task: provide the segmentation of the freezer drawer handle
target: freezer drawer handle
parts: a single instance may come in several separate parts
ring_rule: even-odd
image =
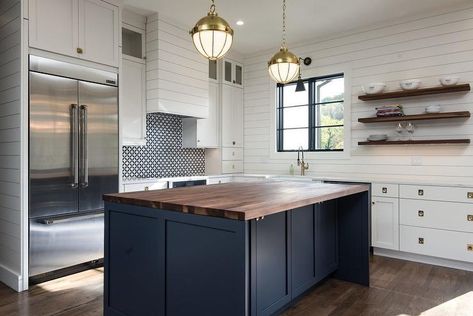
[[[77,116],[78,104],[70,104],[71,127],[71,168],[71,172],[73,179],[73,183],[71,183],[71,188],[78,188],[79,183],[78,168],[78,146],[79,138],[77,124]]]
[[[39,223],[46,225],[51,225],[65,223],[80,220],[86,220],[103,217],[103,213],[99,213],[101,214],[95,214],[83,216],[73,216],[65,218],[49,218],[38,220],[38,224]]]
[[[80,124],[81,122],[80,131],[81,152],[80,154],[81,158],[80,165],[81,175],[82,177],[80,185],[81,188],[87,188],[89,184],[88,183],[88,154],[87,123],[88,118],[87,105],[80,105]]]

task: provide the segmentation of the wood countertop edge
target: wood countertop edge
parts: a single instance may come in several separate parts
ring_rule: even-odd
[[[124,204],[142,207],[152,208],[177,212],[197,215],[217,217],[235,220],[248,221],[254,219],[305,206],[335,199],[364,192],[369,190],[369,185],[365,184],[350,184],[347,189],[332,193],[314,197],[292,201],[288,203],[274,205],[274,207],[264,207],[264,210],[260,209],[250,210],[230,210],[208,207],[198,207],[200,206],[163,202],[158,202],[147,200],[138,200],[135,198],[129,198],[122,195],[119,197],[113,194],[107,194],[103,196],[105,202],[120,204]]]

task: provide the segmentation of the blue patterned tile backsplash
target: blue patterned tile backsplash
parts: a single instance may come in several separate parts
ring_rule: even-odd
[[[123,178],[155,178],[185,176],[204,175],[205,171],[205,154],[203,149],[186,148],[182,148],[182,118],[178,116],[160,113],[147,114],[146,146],[123,146],[122,150],[123,154]]]

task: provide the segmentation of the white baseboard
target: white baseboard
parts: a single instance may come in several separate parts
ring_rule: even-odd
[[[446,267],[463,270],[469,271],[473,271],[473,263],[446,259],[433,257],[411,253],[386,249],[378,248],[373,248],[375,255],[389,257],[404,260],[417,262]]]
[[[18,292],[24,291],[23,290],[22,279],[21,275],[18,274],[0,264],[0,282],[2,282],[11,288]]]

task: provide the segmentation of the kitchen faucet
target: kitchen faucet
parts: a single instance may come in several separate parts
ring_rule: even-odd
[[[300,166],[300,170],[301,176],[304,176],[305,174],[305,170],[308,170],[309,168],[309,163],[306,163],[304,160],[304,151],[302,146],[300,146],[297,151],[298,155],[297,162],[297,166]],[[301,156],[300,158],[300,153],[302,153]],[[303,159],[300,159],[301,158]]]

